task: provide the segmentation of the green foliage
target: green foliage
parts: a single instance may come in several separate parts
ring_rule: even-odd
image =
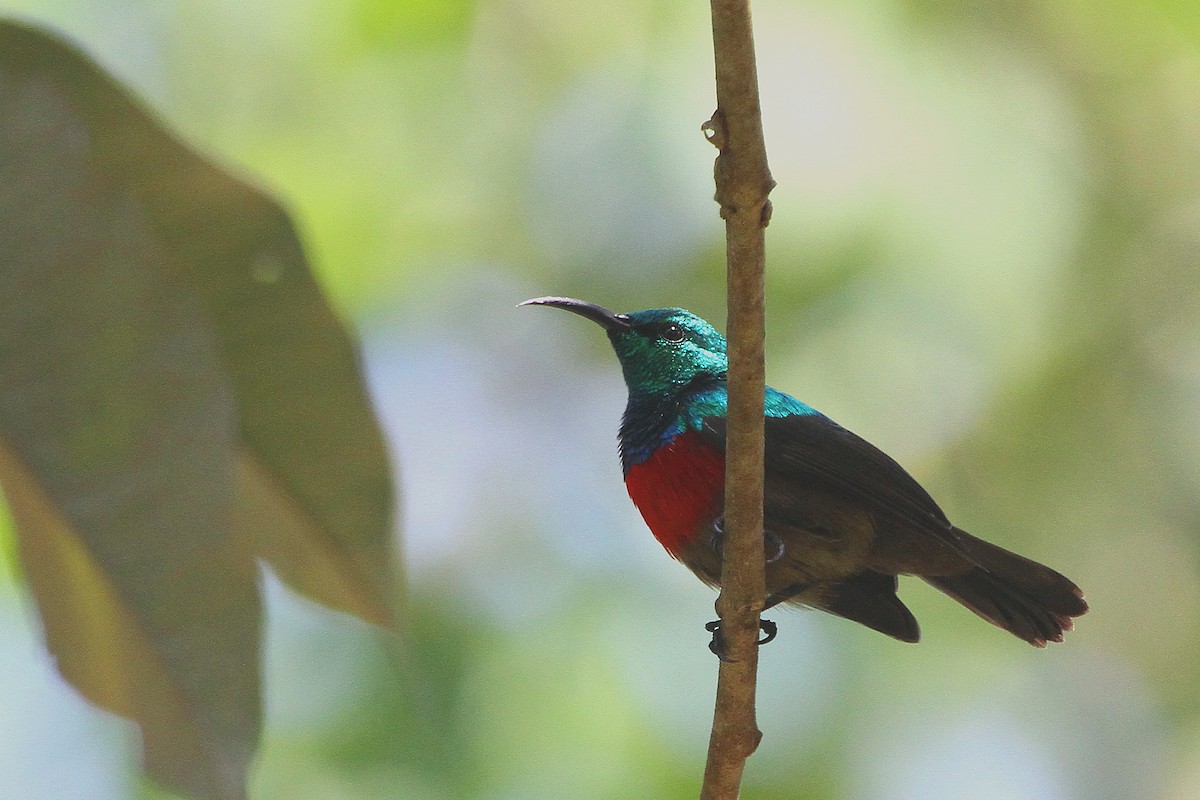
[[[0,171],[5,189],[0,196],[0,368],[6,392],[0,415],[0,479],[13,514],[22,570],[36,600],[47,643],[62,674],[91,701],[140,723],[148,773],[192,796],[225,800],[241,797],[260,729],[259,653],[261,636],[256,554],[301,592],[381,624],[391,623],[390,477],[375,422],[363,394],[353,345],[314,285],[287,217],[271,200],[206,163],[174,140],[79,54],[34,29],[0,22]]]

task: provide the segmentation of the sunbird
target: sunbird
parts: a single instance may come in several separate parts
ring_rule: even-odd
[[[1057,571],[976,537],[954,526],[924,488],[898,463],[876,447],[803,402],[767,386],[764,399],[764,548],[766,591],[764,610],[782,603],[815,608],[848,619],[905,642],[919,641],[918,621],[897,595],[899,574],[918,576],[989,622],[1038,647],[1058,641],[1088,607],[1078,586]],[[616,313],[594,304],[566,297],[539,297],[520,304],[549,306],[572,312],[603,326],[622,368],[629,395],[619,430],[619,450],[627,492],[658,542],[709,586],[719,587],[721,581],[728,364],[725,338],[708,322],[680,307]],[[765,642],[774,636],[774,625],[764,620]],[[715,633],[713,649],[721,656]]]

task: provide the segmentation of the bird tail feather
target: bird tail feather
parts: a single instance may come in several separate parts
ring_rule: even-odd
[[[923,576],[927,582],[958,601],[987,621],[1038,647],[1044,647],[1048,641],[1062,642],[1063,632],[1073,628],[1073,618],[1086,612],[1088,607],[1079,588],[1064,576],[1051,568],[957,530],[967,553],[976,566],[966,573],[948,576]]]

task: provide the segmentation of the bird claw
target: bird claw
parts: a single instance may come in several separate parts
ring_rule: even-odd
[[[721,629],[721,621],[718,619],[705,624],[705,630],[712,634],[712,638],[709,644],[709,648],[712,653],[717,656],[720,661],[733,663],[733,659],[728,658],[726,650],[726,646]]]
[[[728,657],[725,643],[721,628],[721,623],[719,619],[706,623],[705,630],[713,635],[708,647],[721,661],[732,663],[736,661]],[[766,644],[776,638],[778,631],[777,624],[770,620],[760,619],[759,628],[765,636],[757,641],[758,645]]]

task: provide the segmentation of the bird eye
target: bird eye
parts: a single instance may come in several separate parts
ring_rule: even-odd
[[[672,323],[667,325],[661,332],[660,337],[662,340],[673,343],[678,343],[683,341],[685,337],[685,333],[681,326]]]

